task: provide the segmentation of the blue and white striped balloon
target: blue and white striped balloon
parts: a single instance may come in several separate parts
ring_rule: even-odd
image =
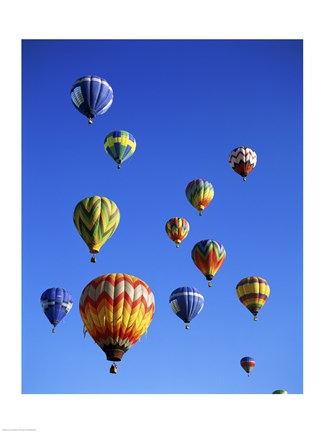
[[[74,105],[78,110],[80,112],[88,118],[88,123],[91,124],[94,117],[104,114],[109,108],[113,101],[113,90],[106,80],[97,76],[90,75],[79,78],[73,85],[71,91],[71,98]]]
[[[40,299],[41,305],[46,316],[50,322],[53,326],[52,332],[55,333],[55,328],[62,319],[68,314],[71,309],[73,305],[73,300],[71,294],[63,288],[50,288],[43,292]]]
[[[174,313],[187,324],[189,324],[201,311],[204,305],[204,299],[203,295],[199,293],[198,289],[191,287],[181,287],[174,290],[171,294],[169,298],[169,303]],[[186,329],[188,329],[189,325],[186,325]]]

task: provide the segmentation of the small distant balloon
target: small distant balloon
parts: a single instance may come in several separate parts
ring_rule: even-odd
[[[236,286],[236,293],[240,301],[253,315],[256,322],[257,316],[260,310],[264,305],[270,295],[270,288],[268,282],[263,278],[255,276],[251,276],[242,279]]]
[[[66,290],[62,288],[49,288],[42,293],[40,300],[43,311],[50,322],[53,326],[52,332],[55,333],[55,328],[69,312],[73,305],[73,300],[71,294]]]
[[[189,330],[189,324],[201,311],[204,305],[204,298],[202,294],[195,288],[191,287],[181,287],[174,290],[171,294],[169,298],[169,303],[174,313],[182,320],[187,324],[185,328]]]
[[[176,247],[179,247],[180,243],[186,238],[189,232],[190,228],[189,222],[184,218],[175,217],[170,219],[166,222],[165,228],[166,232],[169,237],[176,245]]]
[[[185,193],[187,198],[191,205],[199,211],[199,215],[201,216],[203,211],[211,202],[214,196],[214,189],[212,184],[206,180],[201,178],[190,181],[186,187]]]
[[[87,75],[89,76],[84,76],[75,81],[70,92],[73,104],[79,112],[88,118],[88,123],[93,124],[93,118],[99,115],[106,113],[113,101],[113,92],[112,88],[105,79],[99,77],[94,75]]]
[[[254,367],[255,367],[256,363],[254,359],[252,357],[246,356],[247,357],[243,357],[240,361],[241,367],[247,372],[248,376],[249,376]]]
[[[275,390],[274,392],[271,393],[274,394],[287,394],[289,393],[285,390],[281,390],[283,389],[279,390]]]
[[[245,146],[241,146],[236,148],[230,153],[229,158],[229,163],[232,169],[242,177],[245,182],[248,174],[250,174],[256,165],[257,161],[257,155],[252,149]]]
[[[106,152],[117,164],[118,169],[120,169],[122,163],[131,157],[134,153],[136,149],[136,141],[133,135],[127,131],[121,130],[117,130],[109,133],[106,137],[104,141],[104,148]]]
[[[195,244],[192,250],[191,255],[193,262],[206,278],[209,281],[208,286],[212,286],[212,279],[223,264],[225,260],[226,256],[226,252],[224,246],[218,242],[214,240],[202,240]]]

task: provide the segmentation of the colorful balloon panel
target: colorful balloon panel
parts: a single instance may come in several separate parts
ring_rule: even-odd
[[[155,309],[154,295],[149,286],[142,280],[132,275],[117,273],[101,275],[91,281],[83,290],[80,298],[79,309],[82,320],[87,331],[93,339],[105,353],[108,360],[115,361],[120,361],[123,355],[130,347],[136,343],[147,330],[153,318]]]
[[[289,393],[285,390],[279,389],[281,390],[276,390],[273,392],[271,393],[274,394],[287,394]]]
[[[133,155],[136,149],[136,141],[133,135],[126,131],[122,130],[118,130],[112,132],[107,135],[104,141],[104,148],[107,154],[113,158],[118,165],[119,169],[121,164]]]
[[[194,207],[198,210],[201,216],[203,210],[210,204],[214,196],[214,189],[211,183],[206,180],[200,178],[189,182],[187,186],[185,191],[187,199],[191,204]]]
[[[242,279],[236,286],[236,293],[238,297],[241,302],[253,315],[255,320],[259,311],[263,307],[267,300],[270,294],[270,288],[268,282],[264,279],[260,277],[255,276],[251,276]]]
[[[73,216],[74,223],[79,233],[89,249],[90,253],[98,253],[103,244],[113,235],[119,225],[120,217],[120,213],[116,204],[111,200],[105,197],[93,196],[82,200],[76,205]]]
[[[247,175],[251,172],[256,165],[257,161],[257,155],[252,149],[245,146],[241,146],[236,148],[230,153],[229,158],[229,163],[232,169],[237,173],[243,177],[243,180],[246,180]]]
[[[204,298],[202,294],[200,294],[198,290],[192,287],[181,287],[174,290],[171,294],[169,298],[169,303],[174,313],[182,320],[186,323],[190,323],[201,311],[204,305]]]
[[[178,246],[187,236],[189,232],[190,228],[189,222],[184,218],[181,218],[175,217],[168,220],[165,226],[165,230],[170,239]]]
[[[79,112],[87,117],[89,123],[92,123],[92,119],[97,116],[105,113],[111,105],[113,101],[113,90],[106,80],[94,75],[89,75],[80,78],[74,83],[70,92],[71,97],[73,104]]]
[[[248,376],[252,370],[255,366],[256,364],[255,360],[251,357],[247,356],[248,357],[243,357],[240,361],[241,367],[247,372]]]
[[[192,260],[199,270],[203,273],[207,280],[212,280],[214,276],[223,264],[225,260],[226,256],[226,252],[224,246],[218,242],[214,240],[202,240],[194,245],[191,254]]]
[[[50,288],[42,293],[40,300],[42,308],[46,316],[50,322],[53,326],[53,333],[55,328],[64,317],[68,314],[71,309],[73,305],[73,300],[71,294],[66,290],[62,288]]]

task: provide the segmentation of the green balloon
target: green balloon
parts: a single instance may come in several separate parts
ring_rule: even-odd
[[[277,390],[272,393],[273,394],[287,394],[289,393],[285,390]]]

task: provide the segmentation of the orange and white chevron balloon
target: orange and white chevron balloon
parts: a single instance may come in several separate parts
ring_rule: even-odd
[[[140,338],[147,330],[153,318],[155,309],[154,295],[149,286],[142,280],[137,277],[131,275],[118,273],[113,273],[100,276],[91,281],[83,290],[80,298],[79,309],[82,320],[87,331],[94,340],[106,354],[107,360],[114,361],[120,361],[125,352],[140,339]]]

